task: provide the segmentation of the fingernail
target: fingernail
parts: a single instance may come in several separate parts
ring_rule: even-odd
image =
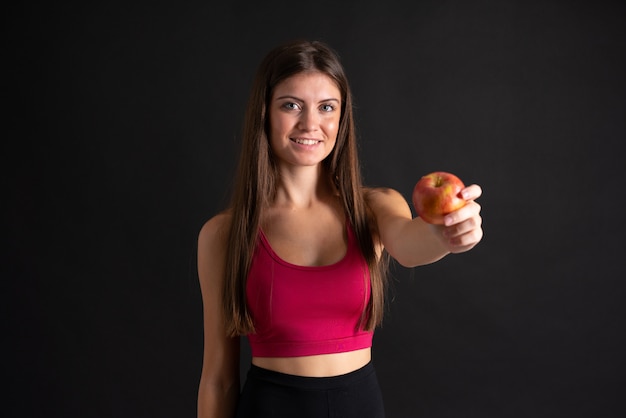
[[[447,226],[451,225],[453,221],[452,217],[450,216],[446,216],[444,219],[444,224]]]

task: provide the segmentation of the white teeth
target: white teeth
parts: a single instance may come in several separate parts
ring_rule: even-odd
[[[294,139],[294,141],[299,144],[308,145],[313,145],[318,143],[320,141],[309,139],[301,139],[298,138]]]

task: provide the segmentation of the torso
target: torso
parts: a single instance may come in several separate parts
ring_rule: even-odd
[[[256,366],[283,373],[300,376],[317,377],[323,377],[336,376],[349,373],[366,365],[371,359],[371,349],[367,348],[359,350],[341,353],[319,355],[302,357],[287,357],[281,358],[259,357],[252,357],[252,363]]]
[[[341,203],[336,196],[330,202],[305,209],[296,210],[285,207],[272,207],[267,210],[261,221],[261,228],[276,254],[289,263],[304,266],[324,266],[336,263],[344,257],[347,251],[347,239],[345,225],[346,220]],[[292,375],[315,377],[335,376],[351,372],[365,366],[371,359],[371,348],[367,348],[348,352],[298,357],[252,357],[252,363],[256,366]]]
[[[347,249],[347,239],[345,229],[346,218],[337,198],[328,205],[316,205],[310,208],[296,210],[285,207],[273,207],[268,209],[261,221],[261,227],[272,247],[281,258],[293,264],[307,266],[320,266],[333,264],[342,259]]]

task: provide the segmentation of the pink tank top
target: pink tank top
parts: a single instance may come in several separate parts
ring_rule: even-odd
[[[247,301],[255,326],[255,333],[247,335],[253,357],[293,357],[345,352],[371,347],[374,332],[357,329],[360,319],[370,297],[371,288],[369,270],[361,253],[352,229],[348,224],[347,228],[348,240],[347,253],[338,263],[325,266],[301,266],[292,264],[280,258],[273,250],[264,234],[260,231],[247,282]]]

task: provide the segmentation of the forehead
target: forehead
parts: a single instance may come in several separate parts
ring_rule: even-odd
[[[284,95],[293,95],[299,98],[315,98],[324,97],[320,100],[333,99],[341,100],[341,92],[336,82],[330,77],[324,73],[315,71],[316,72],[302,72],[291,76],[282,81],[274,87],[273,97],[275,98]]]

